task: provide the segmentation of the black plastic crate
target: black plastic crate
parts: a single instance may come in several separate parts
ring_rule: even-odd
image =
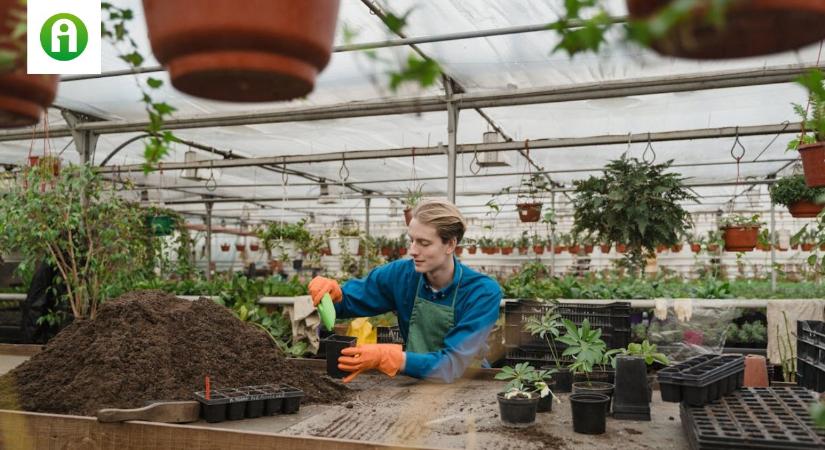
[[[725,449],[818,449],[825,447],[825,437],[822,432],[815,429],[807,410],[809,404],[816,400],[815,394],[803,388],[793,387],[784,388],[748,388],[737,391],[715,402],[702,406],[689,406],[683,403],[680,408],[682,423],[692,449],[698,450]]]
[[[798,358],[797,363],[797,383],[798,385],[820,393],[825,392],[825,367],[819,364],[806,362],[806,361]]]
[[[699,406],[715,400],[741,387],[744,380],[744,355],[720,355],[710,354],[697,356],[679,364],[661,369],[657,376],[663,401],[670,402],[684,402],[694,406]]]
[[[820,392],[825,392],[825,322],[821,321],[797,321],[797,383],[801,386]]]
[[[379,326],[377,329],[377,342],[382,343],[399,344],[404,345],[405,343],[398,326],[391,327],[387,327]]]
[[[579,327],[586,318],[593,328],[598,328],[602,330],[602,338],[609,349],[625,348],[630,341],[631,332],[630,327],[630,316],[631,308],[629,302],[614,302],[609,304],[567,303],[554,304],[525,300],[514,302],[506,302],[505,307],[505,346],[512,348],[518,347],[525,349],[545,349],[549,351],[547,343],[544,339],[532,335],[522,328],[530,317],[541,318],[548,310],[553,309],[565,319],[570,320]],[[562,353],[566,345],[556,341],[556,348]]]
[[[228,420],[239,420],[245,418],[253,418],[280,413],[290,414],[299,412],[301,398],[305,396],[302,390],[286,385],[260,385],[235,388],[211,389],[208,401],[204,390],[193,393],[201,405],[201,417],[208,422],[213,423]]]

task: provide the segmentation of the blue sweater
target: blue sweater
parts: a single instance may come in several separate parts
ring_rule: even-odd
[[[455,259],[455,273],[452,284],[434,293],[424,277],[419,294],[423,299],[450,306],[460,274],[461,279],[454,310],[454,327],[450,329],[444,340],[443,347],[437,351],[428,353],[418,353],[406,352],[405,374],[417,378],[432,378],[450,382],[461,375],[485,344],[487,337],[498,318],[502,292],[497,282],[491,278],[472,270]],[[343,318],[373,316],[392,311],[396,311],[401,335],[407,341],[416,290],[421,274],[416,272],[413,260],[408,258],[395,261],[373,269],[365,278],[352,280],[342,285],[343,301],[335,305],[337,316]]]

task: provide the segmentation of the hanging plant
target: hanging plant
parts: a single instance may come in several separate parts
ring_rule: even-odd
[[[770,196],[773,203],[783,205],[787,207],[793,217],[802,218],[809,218],[816,217],[823,208],[825,201],[825,188],[811,188],[807,186],[803,175],[791,175],[780,179],[770,186]]]
[[[757,245],[759,230],[762,225],[758,215],[747,216],[736,214],[732,214],[724,217],[720,220],[720,229],[722,230],[724,242],[725,251],[744,252],[752,251]]]
[[[798,138],[788,143],[788,150],[798,150],[802,161],[806,184],[810,187],[820,187],[825,186],[825,79],[821,70],[811,70],[796,81],[806,88],[809,94],[807,105],[793,104],[794,111],[802,120],[802,127],[803,131]]]
[[[420,202],[423,198],[423,192],[422,194],[423,185],[418,185],[412,189],[407,189],[407,193],[404,202],[405,207],[404,212],[404,216],[406,225],[409,226],[412,219],[412,211]]]
[[[683,230],[691,226],[690,214],[678,203],[686,200],[698,201],[693,192],[685,186],[679,174],[667,173],[673,160],[660,164],[653,164],[623,155],[620,159],[611,161],[606,165],[602,177],[592,176],[585,180],[575,181],[574,216],[573,233],[585,232],[589,235],[597,236],[599,240],[619,243],[616,251],[622,251],[621,245],[627,245],[628,251],[625,261],[635,274],[640,273],[646,262],[645,258],[658,245],[672,246],[678,243]]]
[[[27,19],[27,0],[0,0],[0,94],[0,128],[11,128],[31,126],[38,123],[56,97],[59,75],[27,74],[26,47]]]

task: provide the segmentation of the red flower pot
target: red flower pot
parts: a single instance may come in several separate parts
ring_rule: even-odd
[[[554,249],[554,253],[556,254],[560,254],[566,250],[568,249],[564,246],[556,246]]]
[[[812,187],[816,187],[825,186],[825,143],[817,143],[800,145],[798,150],[802,160],[805,180],[807,186]]]
[[[391,255],[392,249],[389,247],[381,247],[381,249],[380,251],[382,256],[388,257]]]
[[[719,28],[708,22],[707,2],[698,2],[691,14],[683,21],[674,26],[665,36],[652,43],[652,47],[661,54],[692,59],[716,59],[757,56],[795,49],[822,40],[825,36],[825,28],[821,25],[825,19],[825,3],[818,0],[750,0],[731,2],[725,14],[725,24]],[[645,19],[658,12],[675,0],[626,0],[630,18],[636,20]]]
[[[538,222],[540,218],[541,214],[542,207],[542,203],[522,203],[516,205],[519,213],[519,218],[521,222]]]
[[[760,387],[765,388],[769,387],[767,367],[765,357],[760,355],[747,355],[745,358],[745,365],[743,386],[748,387]]]
[[[513,251],[513,247],[502,247],[501,250],[501,254],[504,255],[508,255],[512,254]]]
[[[605,254],[609,253],[611,248],[611,244],[600,244],[600,249],[601,253]]]
[[[250,250],[253,251],[258,251],[260,247],[259,248],[259,244],[255,243],[251,244],[250,245]]]
[[[627,251],[627,247],[626,244],[616,244],[616,251],[619,253],[624,253]]]
[[[406,225],[409,226],[410,223],[412,219],[412,208],[406,208],[404,211],[404,216]]]
[[[769,245],[758,242],[757,241],[756,248],[763,251],[769,251],[771,250],[771,246]]]
[[[527,247],[520,247],[518,248],[519,254],[524,255],[528,253],[529,248]]]
[[[457,246],[455,250],[456,257],[457,256],[461,256],[463,252],[463,247]]]
[[[699,253],[701,250],[701,245],[696,243],[692,243],[690,246],[692,252],[695,253]]]
[[[593,252],[594,246],[589,244],[584,246],[584,253],[586,254],[590,254]]]
[[[660,244],[658,246],[657,244],[656,251],[657,253],[661,253],[665,251],[667,248],[667,246]]]
[[[223,252],[228,252],[230,249],[230,245],[228,244],[221,244],[220,247]]]
[[[540,255],[544,253],[544,246],[542,245],[534,245],[533,248],[534,253],[538,255]]]
[[[468,253],[472,255],[476,254],[477,251],[477,247],[475,246],[472,246],[468,247]]]
[[[404,256],[407,254],[408,250],[406,247],[403,247],[398,249],[398,252],[400,256]]]
[[[813,250],[814,246],[814,244],[808,243],[802,243],[801,246],[802,251],[808,252]]]
[[[245,245],[243,244],[235,244],[236,251],[244,251],[245,247]]]
[[[498,252],[498,248],[496,247],[481,247],[481,250],[483,254],[492,255],[497,253]]]
[[[174,87],[187,94],[210,99],[240,102],[254,102],[288,100],[305,96],[312,91],[317,74],[325,68],[330,59],[339,5],[338,0],[249,0],[240,4],[233,0],[200,0],[195,8],[191,2],[177,0],[144,0],[143,5],[152,52],[158,61],[166,67]]]
[[[790,205],[788,209],[792,217],[799,218],[812,218],[817,216],[822,210],[825,205],[817,204],[807,200],[803,200]]]
[[[759,227],[730,227],[722,229],[725,242],[725,251],[742,252],[752,251],[756,246],[758,239]]]
[[[683,248],[683,244],[678,244],[671,246],[671,251],[675,253],[681,252],[682,248]]]
[[[567,249],[570,254],[572,254],[576,255],[579,253],[580,249],[580,245],[572,245],[567,248]]]

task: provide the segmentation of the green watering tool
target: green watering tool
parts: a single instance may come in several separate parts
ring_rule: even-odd
[[[336,313],[333,302],[330,295],[328,293],[323,296],[321,301],[317,307],[322,323],[328,332],[333,330],[336,318]]]

